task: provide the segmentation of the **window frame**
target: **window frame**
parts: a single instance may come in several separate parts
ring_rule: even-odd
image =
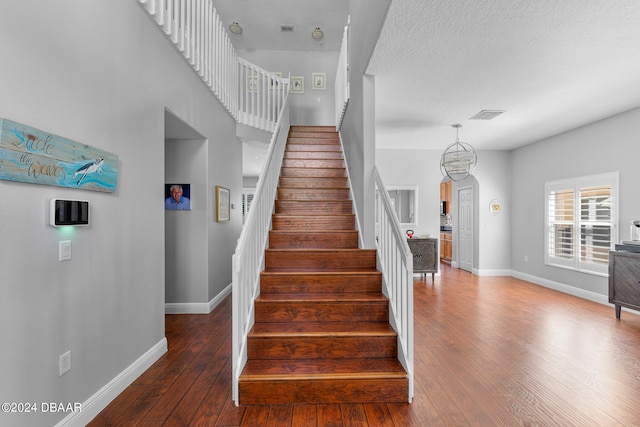
[[[598,251],[587,251],[583,249],[596,247],[599,245],[593,243],[593,233],[583,233],[583,227],[609,227],[610,231],[609,248],[603,247],[608,261],[608,250],[614,250],[615,244],[618,240],[619,220],[619,199],[618,195],[619,181],[619,171],[600,174],[545,182],[545,206],[544,219],[545,223],[544,238],[544,251],[545,265],[567,269],[600,276],[608,276],[608,264],[582,260],[582,255],[587,252],[594,253]],[[584,219],[581,202],[587,198],[580,193],[596,187],[610,187],[610,196],[609,220]],[[564,191],[572,193],[571,219],[560,220],[551,217],[551,210],[558,212],[560,208],[556,209],[555,200],[552,196]],[[558,256],[553,251],[559,247],[557,232],[552,232],[552,228],[563,224],[570,229],[572,236],[571,257]],[[591,243],[584,244],[585,240]],[[570,209],[562,209],[566,212]],[[597,258],[598,253],[593,257]]]

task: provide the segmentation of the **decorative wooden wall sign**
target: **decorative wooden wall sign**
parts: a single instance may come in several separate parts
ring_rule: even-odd
[[[0,119],[0,179],[30,183],[106,192],[112,192],[116,190],[118,171],[118,156],[105,151],[5,119]]]

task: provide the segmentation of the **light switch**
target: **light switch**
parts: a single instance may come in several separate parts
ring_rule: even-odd
[[[71,255],[71,241],[69,240],[67,241],[60,241],[59,244],[59,261],[62,261],[71,260],[72,256]]]

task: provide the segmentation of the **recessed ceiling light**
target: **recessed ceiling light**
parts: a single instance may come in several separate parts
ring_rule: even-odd
[[[504,113],[506,111],[502,110],[483,110],[478,113],[470,118],[470,120],[490,120]]]

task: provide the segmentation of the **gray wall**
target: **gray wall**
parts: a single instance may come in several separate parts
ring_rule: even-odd
[[[511,248],[510,244],[511,216],[511,177],[510,153],[503,151],[478,151],[478,162],[473,174],[477,182],[477,193],[474,198],[476,214],[476,245],[474,249],[474,267],[479,275],[506,275],[510,273],[510,258]],[[489,205],[494,198],[502,203],[502,210],[500,214],[492,215]],[[457,196],[456,192],[457,184],[453,183],[454,201]]]
[[[518,149],[512,153],[511,196],[511,268],[519,275],[557,288],[559,283],[567,287],[567,291],[586,297],[598,299],[598,295],[608,295],[607,278],[544,265],[544,185],[546,181],[610,172],[619,171],[619,210],[619,239],[628,239],[628,225],[630,220],[640,218],[640,192],[638,188],[640,177],[638,136],[640,132],[640,109],[635,109],[589,125]],[[524,262],[524,256],[528,256],[528,262]],[[601,301],[607,300],[602,296]]]
[[[0,402],[84,402],[149,350],[163,341],[165,304],[164,117],[166,107],[206,137],[206,198],[197,202],[206,205],[209,271],[208,300],[231,282],[231,258],[241,226],[240,209],[232,211],[232,222],[221,224],[214,223],[213,189],[217,183],[230,189],[233,204],[240,206],[242,184],[241,145],[236,139],[234,121],[135,1],[95,2],[71,0],[60,3],[31,0],[5,0],[0,8],[0,48],[4,59],[0,68],[0,116],[120,155],[118,189],[112,194],[0,181],[0,234],[2,241],[0,248]],[[48,226],[48,202],[54,197],[87,199],[92,207],[92,225],[68,233]],[[20,415],[2,414],[2,425],[38,426],[54,424],[64,417],[64,413]],[[58,263],[58,241],[72,239],[73,260]],[[58,377],[58,356],[71,349],[72,371]]]
[[[206,144],[204,140],[165,140],[165,184],[190,184],[190,211],[165,210],[165,303],[178,303],[186,305],[190,303],[205,303],[209,302],[207,256],[207,235],[201,231],[207,228],[207,197],[208,187],[206,181]]]

